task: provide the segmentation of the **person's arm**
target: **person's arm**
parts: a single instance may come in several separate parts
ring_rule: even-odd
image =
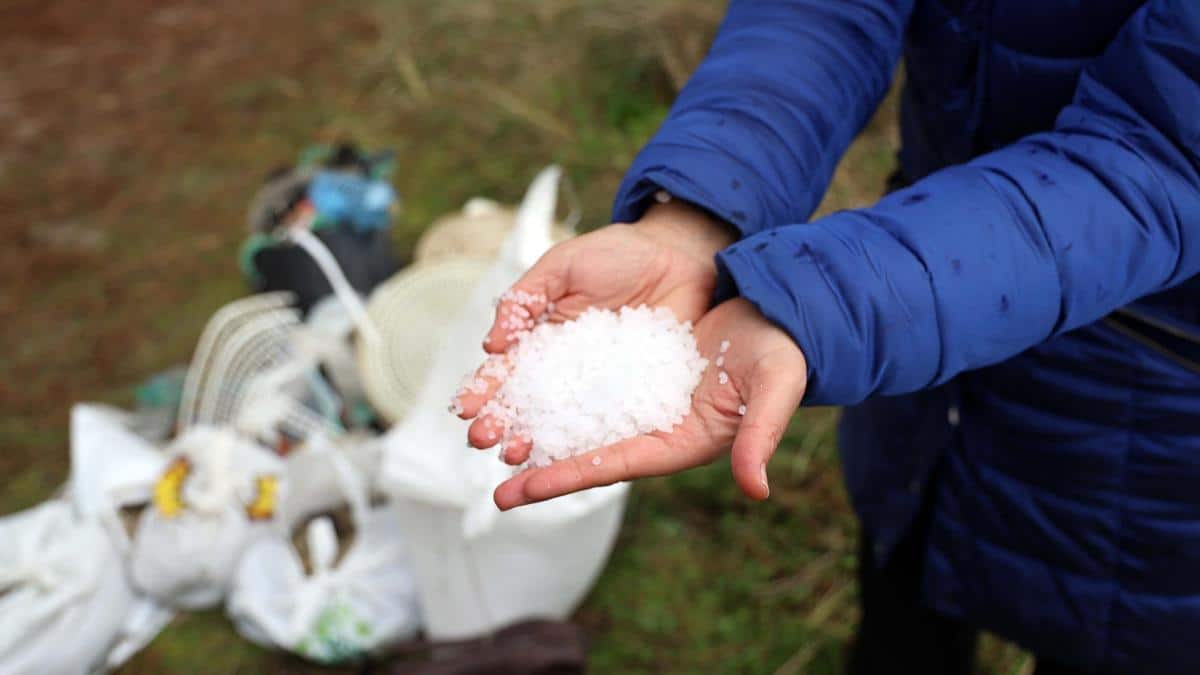
[[[996,363],[1061,333],[1092,322],[1138,298],[1177,284],[1200,272],[1200,4],[1192,0],[1152,0],[1134,14],[1105,53],[1084,70],[1072,105],[1062,111],[1052,132],[1038,134],[967,164],[941,171],[867,209],[837,213],[807,225],[788,226],[747,238],[718,255],[726,294],[735,290],[791,334],[806,356],[810,375],[806,404],[852,404],[874,394],[898,394],[936,385],[963,371]]]
[[[733,0],[709,54],[682,91],[660,130],[636,158],[615,199],[613,222],[636,222],[652,202],[652,194],[660,188],[717,216],[747,235],[777,225],[806,220],[822,198],[839,158],[878,105],[892,79],[913,0]]]

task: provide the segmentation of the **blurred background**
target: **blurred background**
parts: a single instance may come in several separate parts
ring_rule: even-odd
[[[0,0],[0,276],[0,508],[5,514],[45,500],[67,477],[68,406],[79,399],[130,405],[135,385],[154,372],[188,360],[199,332],[215,309],[246,292],[236,261],[248,202],[272,168],[290,163],[304,146],[347,139],[397,151],[393,181],[405,204],[391,235],[403,260],[428,223],[476,194],[514,203],[539,167],[561,162],[582,200],[584,229],[603,225],[623,170],[657,126],[709,43],[725,3],[709,0],[374,1],[280,0]],[[576,617],[592,635],[591,670],[598,673],[837,673],[854,623],[854,524],[841,483],[833,434],[836,410],[803,410],[772,465],[772,499],[758,506],[739,498],[726,464],[636,485],[612,562]],[[121,672],[301,672],[320,669],[256,648],[237,637],[221,613],[183,615]],[[880,194],[897,150],[894,97],[890,97],[839,167],[822,211],[868,204]],[[991,639],[985,643],[984,673],[1019,673],[1031,665],[1017,650]]]

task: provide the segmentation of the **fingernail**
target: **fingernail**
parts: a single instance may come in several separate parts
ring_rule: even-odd
[[[760,481],[766,491],[766,496],[769,497],[770,491],[767,475],[766,464],[765,461],[760,467]]]

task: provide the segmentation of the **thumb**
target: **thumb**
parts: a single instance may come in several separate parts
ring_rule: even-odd
[[[756,500],[765,500],[770,494],[766,468],[801,401],[804,392],[805,372],[802,367],[797,377],[795,364],[772,363],[773,359],[763,359],[756,367],[747,390],[743,395],[746,411],[738,430],[731,451],[731,467],[735,480],[745,495]]]

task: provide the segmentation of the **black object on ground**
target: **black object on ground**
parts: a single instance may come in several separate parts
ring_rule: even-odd
[[[368,671],[374,675],[581,675],[586,671],[587,639],[581,627],[565,621],[532,620],[509,626],[488,637],[454,643],[412,643],[400,651],[408,654],[410,658],[402,657],[392,663],[373,667]],[[424,658],[411,658],[424,652]]]
[[[313,232],[330,250],[352,287],[361,294],[367,295],[378,285],[396,273],[401,266],[393,252],[391,241],[387,231],[355,232],[348,228],[330,227]],[[286,244],[259,249],[252,260],[258,275],[255,287],[256,292],[289,291],[295,294],[297,307],[306,314],[313,304],[333,292],[331,285],[310,255],[300,247]]]

